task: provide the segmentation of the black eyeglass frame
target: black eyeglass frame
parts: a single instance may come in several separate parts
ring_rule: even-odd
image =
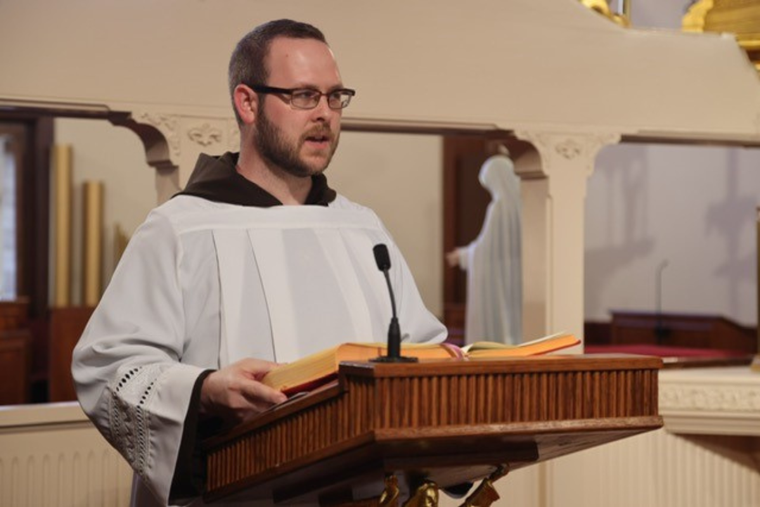
[[[247,85],[253,90],[258,93],[271,94],[281,94],[290,96],[290,103],[293,108],[308,110],[316,108],[323,95],[327,97],[328,107],[334,110],[341,110],[348,106],[352,97],[356,96],[356,91],[348,88],[339,88],[328,92],[324,92],[311,88],[296,88],[288,89],[263,85]],[[312,107],[305,108],[294,105],[292,97],[295,92],[307,91],[319,94],[319,97]],[[330,100],[330,96],[336,93],[346,94],[350,97],[348,103],[339,107],[333,107]]]

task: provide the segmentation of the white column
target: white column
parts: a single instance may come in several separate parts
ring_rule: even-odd
[[[569,331],[582,339],[584,319],[584,221],[587,178],[592,174],[596,155],[603,146],[619,142],[620,135],[612,133],[575,133],[571,134],[531,131],[517,131],[517,137],[531,143],[533,147],[515,161],[516,172],[521,178],[521,189],[523,208],[523,330],[526,340],[557,331]]]

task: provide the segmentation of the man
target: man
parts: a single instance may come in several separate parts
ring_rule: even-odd
[[[375,214],[330,190],[323,174],[338,144],[342,111],[355,92],[344,88],[336,62],[321,32],[313,26],[281,19],[257,27],[239,42],[230,60],[230,92],[241,135],[240,153],[213,158],[202,154],[184,192],[153,211],[134,236],[75,351],[72,367],[81,405],[109,441],[123,454],[135,471],[132,503],[141,506],[190,501],[201,506],[196,444],[210,424],[230,425],[252,417],[286,397],[258,382],[277,362],[288,362],[344,341],[384,341],[390,316],[390,304],[383,276],[376,268],[371,247],[380,242],[390,246],[403,338],[412,341],[442,341],[446,329],[425,309],[405,262]]]

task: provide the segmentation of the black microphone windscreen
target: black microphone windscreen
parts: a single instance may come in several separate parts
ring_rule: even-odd
[[[373,247],[373,251],[376,262],[379,270],[384,271],[390,269],[391,263],[388,250],[386,244],[378,244]]]

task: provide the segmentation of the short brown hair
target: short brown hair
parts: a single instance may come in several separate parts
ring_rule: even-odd
[[[234,112],[239,124],[241,121],[234,103],[234,90],[238,84],[266,84],[269,72],[265,62],[272,41],[279,37],[298,39],[314,39],[327,44],[324,34],[317,28],[312,25],[287,19],[280,19],[267,22],[258,26],[245,35],[237,44],[230,59],[228,71],[228,84]]]

